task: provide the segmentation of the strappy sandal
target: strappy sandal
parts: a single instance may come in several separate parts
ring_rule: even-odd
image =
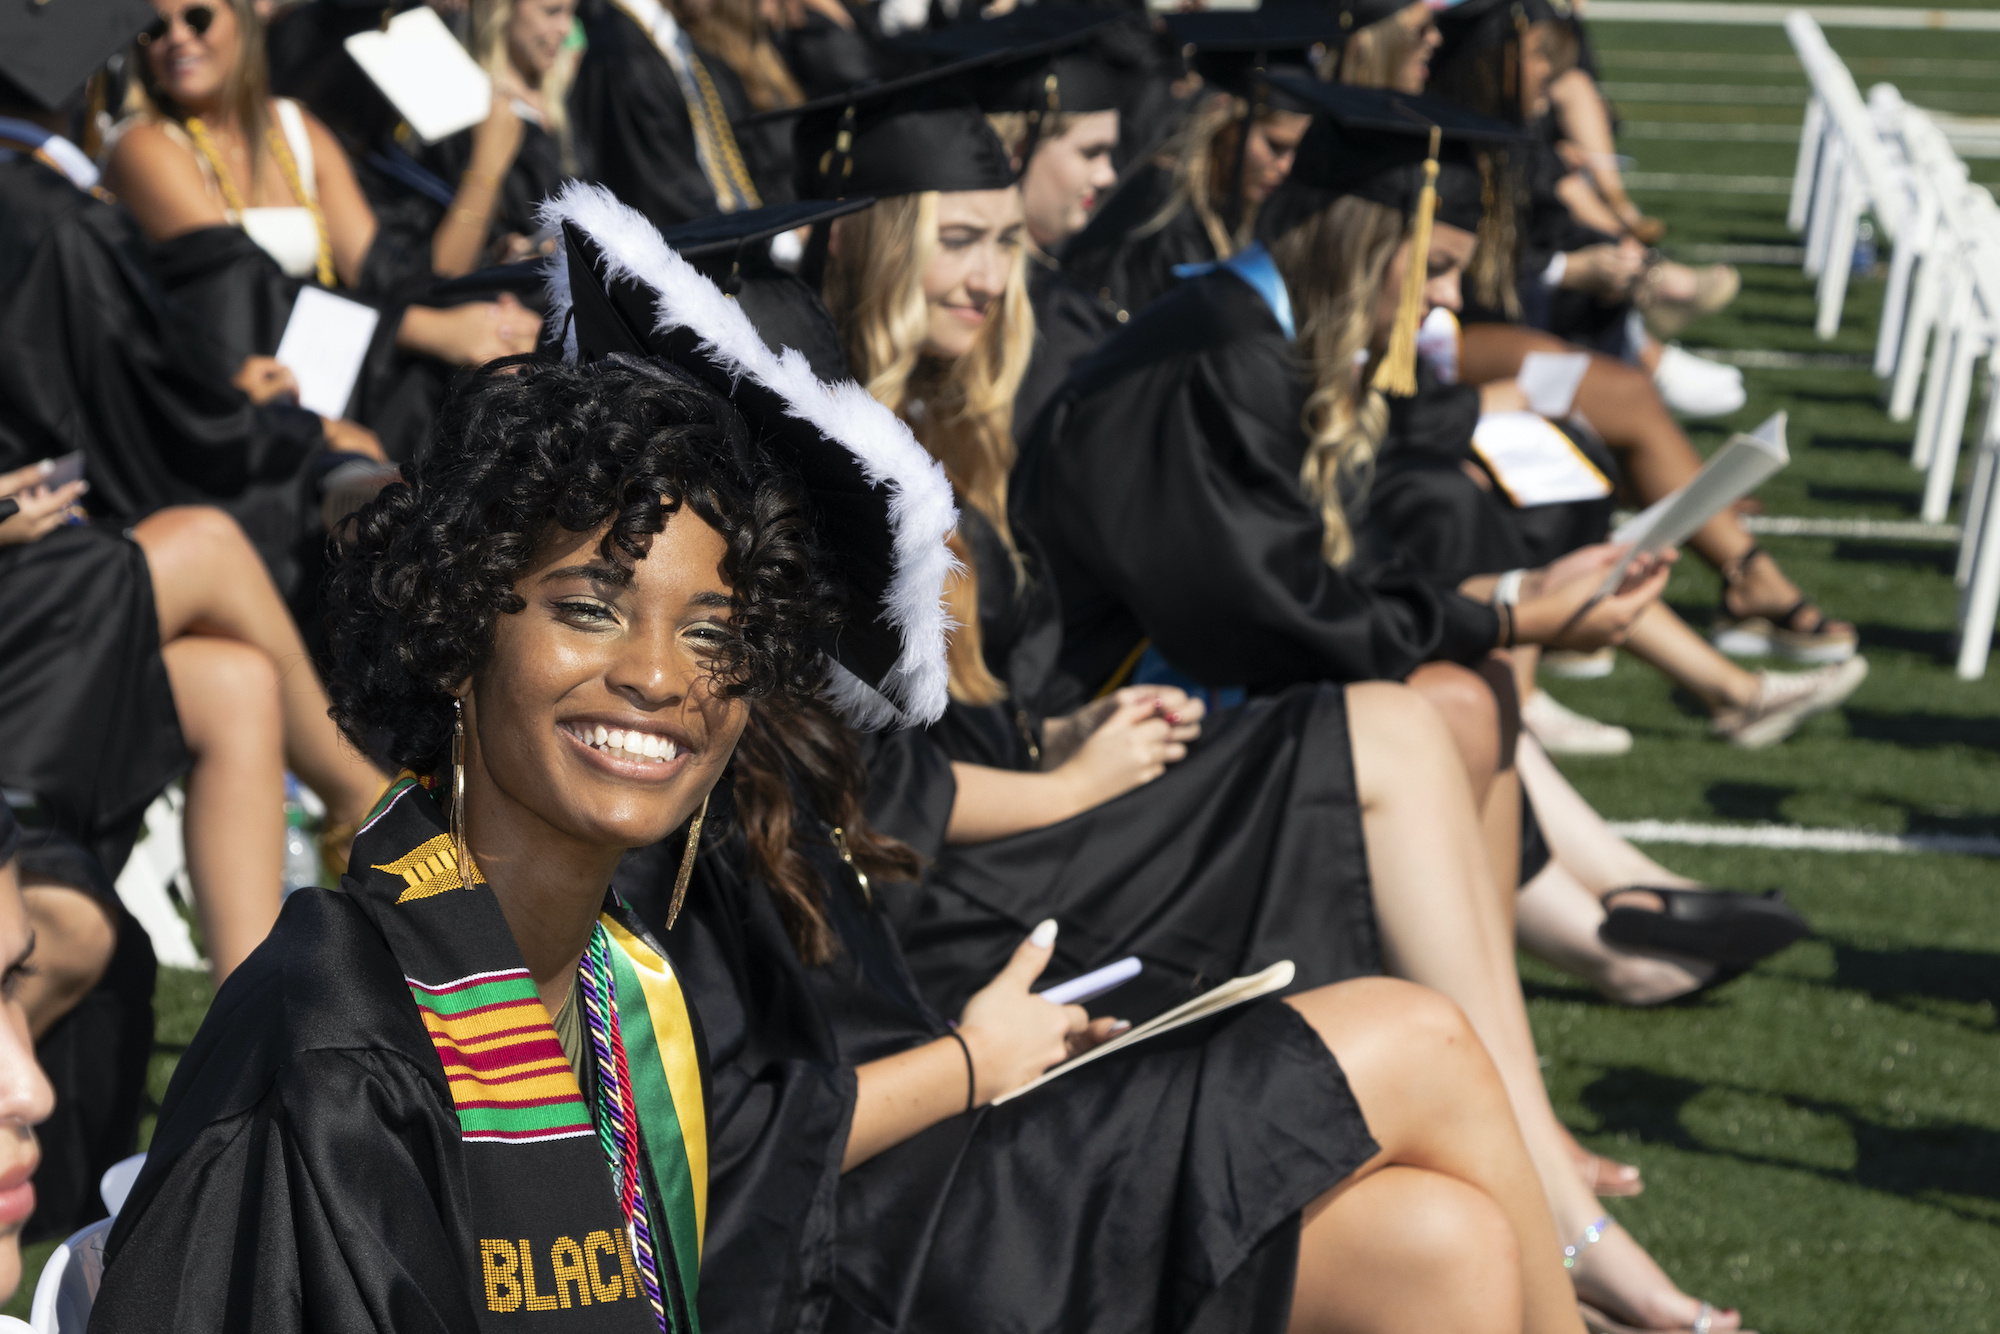
[[[1611,890],[1601,897],[1608,914],[1597,930],[1602,942],[1622,948],[1679,955],[1713,963],[1732,976],[1812,934],[1810,925],[1775,889],[1760,895],[1714,890],[1694,890],[1637,885]],[[1662,900],[1662,911],[1613,906],[1610,901],[1621,893],[1651,893]]]
[[[1707,1301],[1699,1302],[1697,1317],[1689,1327],[1659,1329],[1629,1325],[1614,1318],[1600,1308],[1579,1299],[1578,1309],[1588,1330],[1595,1334],[1710,1334],[1717,1309]],[[1574,1243],[1565,1247],[1563,1265],[1566,1270],[1573,1270],[1584,1251],[1601,1240],[1617,1223],[1604,1215],[1586,1227],[1582,1236]],[[1752,1334],[1740,1330],[1738,1334]]]
[[[1729,605],[1729,593],[1743,583],[1750,564],[1759,556],[1770,557],[1760,545],[1754,544],[1742,556],[1721,570],[1723,583],[1710,640],[1719,651],[1734,657],[1776,656],[1803,664],[1826,665],[1844,662],[1855,656],[1859,635],[1851,624],[1831,621],[1804,595],[1784,611],[1774,615],[1752,613],[1739,615]]]

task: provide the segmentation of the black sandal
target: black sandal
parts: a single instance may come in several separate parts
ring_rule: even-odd
[[[1753,543],[1739,558],[1720,569],[1722,582],[1710,638],[1716,649],[1732,657],[1778,656],[1795,662],[1822,665],[1844,662],[1853,656],[1858,646],[1858,635],[1853,626],[1830,619],[1809,597],[1803,595],[1780,614],[1738,613],[1729,606],[1729,592],[1742,583],[1751,563],[1760,556],[1771,559],[1761,545]]]
[[[1607,917],[1598,930],[1601,941],[1616,946],[1686,956],[1718,964],[1718,975],[1703,988],[1711,987],[1774,954],[1812,934],[1810,924],[1785,901],[1781,891],[1773,890],[1759,896],[1725,891],[1691,890],[1646,886],[1629,886],[1607,892],[1604,900],[1625,892],[1644,892],[1658,895],[1665,909],[1657,912],[1633,907],[1607,907]]]

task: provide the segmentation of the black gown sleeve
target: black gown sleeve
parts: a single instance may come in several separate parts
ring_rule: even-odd
[[[1220,273],[1184,285],[1079,371],[1029,449],[1021,501],[1048,555],[1064,614],[1064,668],[1088,690],[1104,682],[1144,637],[1174,666],[1206,684],[1269,691],[1302,681],[1401,679],[1427,660],[1471,661],[1494,647],[1499,625],[1492,609],[1442,589],[1393,559],[1357,572],[1330,566],[1322,556],[1323,522],[1298,483],[1304,442],[1294,353],[1257,295],[1232,275]]]
[[[147,1163],[108,1240],[108,1268],[89,1323],[94,1334],[196,1334],[393,1331],[397,1334],[473,1334],[478,1325],[457,1257],[472,1251],[455,1112],[434,1056],[388,948],[354,904],[338,892],[309,890],[291,896],[273,934],[227,982],[172,1081]]]

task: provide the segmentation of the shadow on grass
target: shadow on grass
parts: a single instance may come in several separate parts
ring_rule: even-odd
[[[1971,1221],[1993,1222],[1991,1211],[1953,1206],[1941,1197],[2000,1202],[2000,1131],[1955,1122],[1909,1127],[1890,1126],[1858,1115],[1852,1107],[1820,1099],[1791,1096],[1739,1085],[1707,1084],[1637,1067],[1612,1067],[1583,1089],[1581,1103],[1600,1120],[1596,1133],[1621,1134],[1708,1157],[1789,1170],[1906,1198],[1926,1196],[1926,1203]],[[1855,1148],[1855,1167],[1844,1171],[1799,1163],[1781,1156],[1720,1147],[1698,1140],[1684,1124],[1685,1108],[1698,1094],[1717,1088],[1780,1101],[1790,1108],[1840,1120],[1849,1128]]]
[[[1921,488],[1858,487],[1817,484],[1808,484],[1807,496],[1814,501],[1843,504],[1894,506],[1904,514],[1913,517],[1918,513],[1922,497]]]
[[[1956,661],[1956,637],[1953,631],[1938,629],[1924,629],[1871,622],[1856,622],[1863,652],[1897,652],[1918,655],[1939,666],[1950,666]],[[1838,616],[1837,608],[1832,614]]]
[[[1711,810],[1719,817],[1731,820],[1774,823],[1788,823],[1781,809],[1783,802],[1798,792],[1797,787],[1749,782],[1725,782],[1712,783],[1704,792],[1704,798]]]
[[[1887,950],[1869,949],[1838,942],[1834,944],[1835,976],[1826,984],[1835,988],[1866,992],[1874,1000],[1887,1003],[1920,998],[2000,1009],[2000,955],[1985,952],[1922,947]]]
[[[1900,438],[1879,438],[1814,434],[1805,447],[1812,450],[1847,452],[1886,452],[1907,458],[1911,447],[1911,442],[1907,434]]]
[[[1965,746],[2000,754],[2000,718],[1950,715],[1926,712],[1894,712],[1849,708],[1844,711],[1851,735],[1856,739],[1887,742],[1908,749],[1934,749]]]
[[[1957,556],[1957,546],[1940,543],[1926,544],[1899,544],[1847,541],[1837,541],[1832,548],[1832,558],[1837,561],[1878,566],[1898,566],[1934,572],[1948,577],[1954,574]]]

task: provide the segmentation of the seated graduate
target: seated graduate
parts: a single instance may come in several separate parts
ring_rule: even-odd
[[[724,349],[679,348],[672,364],[616,346],[587,366],[521,362],[485,374],[455,400],[429,456],[356,518],[336,580],[336,713],[351,734],[373,734],[409,769],[360,834],[342,891],[295,891],[272,937],[226,985],[174,1077],[145,1170],[120,1216],[92,1324],[100,1330],[515,1328],[695,1330],[708,1129],[702,1048],[674,974],[607,883],[621,854],[688,826],[679,844],[691,864],[707,792],[724,771],[752,698],[811,693],[827,678],[819,643],[835,611],[813,539],[825,504],[860,548],[830,558],[860,562],[891,546],[887,496],[932,481],[927,460],[784,417],[784,388],[815,384],[797,361],[778,365],[716,289],[689,274],[693,302],[742,334]],[[571,345],[598,348],[630,288],[557,313]],[[949,504],[934,505],[930,541],[913,531],[899,554],[914,578],[942,583]],[[838,677],[853,693],[914,707],[893,660]],[[606,195],[569,195],[575,217],[617,210]],[[815,390],[822,419],[843,406]]]
[[[18,990],[32,971],[36,942],[18,880],[18,829],[10,809],[0,801],[0,1297],[11,1299],[22,1279],[21,1231],[35,1209],[36,1193],[31,1181],[40,1157],[34,1128],[52,1113],[54,1092],[35,1060],[27,1015]]]
[[[1286,176],[1311,110],[1268,79],[1274,73],[1312,77],[1306,61],[1310,49],[1339,39],[1342,29],[1336,7],[1292,1],[1244,11],[1178,13],[1164,18],[1175,39],[1194,52],[1190,68],[1201,78],[1204,93],[1183,124],[1150,160],[1136,167],[1060,254],[1064,270],[1078,286],[1105,302],[1121,323],[1173,286],[1176,266],[1228,258],[1252,241],[1258,209]]]
[[[1460,1003],[1500,1066],[1563,1226],[1579,1232],[1598,1215],[1542,1087],[1511,958],[1500,887],[1483,860],[1467,771],[1435,711],[1400,685],[1304,686],[1232,711],[1196,746],[1204,709],[1177,689],[1126,689],[1086,707],[1055,671],[1062,623],[1031,537],[1007,522],[1008,390],[1026,358],[1019,203],[1002,146],[981,136],[976,109],[915,78],[899,88],[858,90],[801,122],[797,158],[826,165],[823,181],[802,173],[801,193],[871,190],[887,197],[831,227],[827,292],[854,370],[944,464],[962,502],[958,544],[968,568],[949,585],[953,705],[924,738],[873,747],[871,804],[883,826],[937,859],[917,895],[885,895],[923,994],[948,1013],[1007,961],[1024,930],[1044,915],[1066,922],[1065,972],[1139,955],[1147,969],[1126,995],[1159,1009],[1212,980],[1292,958],[1306,987],[1375,970],[1379,951],[1400,975],[1437,987]],[[1629,1285],[1658,1275],[1635,1246],[1621,1239],[1612,1269]]]
[[[301,286],[343,287],[382,306],[382,316],[349,411],[385,438],[393,458],[409,457],[423,437],[442,390],[443,375],[410,368],[405,353],[452,366],[473,365],[533,348],[538,320],[511,296],[441,308],[407,303],[415,295],[404,275],[384,271],[377,220],[358,186],[345,151],[327,128],[295,101],[268,97],[261,21],[247,0],[210,4],[162,0],[157,21],[140,33],[132,53],[134,113],[122,122],[107,161],[107,180],[154,242],[154,257],[169,290],[231,355],[275,354]],[[405,384],[413,374],[437,382],[432,387]]]
[[[690,874],[686,846],[667,841],[627,858],[615,884],[661,934],[710,1044],[713,1127],[699,1316],[710,1331],[833,1327],[1277,1330],[1302,1319],[1324,1327],[1387,1330],[1417,1313],[1459,1330],[1576,1329],[1554,1236],[1497,1076],[1455,1010],[1416,988],[1370,980],[1253,1007],[1119,1057],[1001,1108],[977,1109],[1118,1028],[1029,993],[1053,953],[1056,923],[1045,922],[949,1027],[919,996],[865,874],[908,877],[916,858],[869,829],[861,809],[865,775],[852,734],[822,703],[760,699],[709,820],[718,827]],[[923,456],[907,433],[851,384],[834,388],[800,376],[781,385],[791,413],[868,433],[866,457],[904,477],[894,508],[878,482],[823,510],[820,533],[839,552],[843,619],[833,631],[831,695],[851,722],[923,723],[942,705],[947,676],[939,562],[910,559],[937,550],[951,514],[945,481],[899,461]],[[678,360],[696,345],[741,348],[757,337],[630,213],[580,193],[558,203],[571,243],[551,306],[580,312],[571,349],[581,364],[620,350]],[[897,515],[893,544],[865,540],[889,512]],[[586,327],[583,312],[609,308],[619,325]],[[1424,1214],[1436,1228],[1383,1226]],[[968,104],[961,133],[983,124]]]
[[[83,0],[24,11],[20,23],[60,30],[57,38],[14,30],[0,46],[0,335],[11,352],[0,364],[0,472],[81,449],[92,488],[84,502],[92,515],[128,525],[165,506],[214,504],[241,522],[285,598],[295,601],[314,586],[324,543],[319,487],[344,460],[380,460],[380,445],[366,429],[285,404],[291,376],[269,358],[230,358],[163,290],[132,217],[97,189],[95,168],[62,132],[84,116],[82,92],[92,71],[153,17],[151,7],[124,0]],[[58,58],[25,62],[22,54],[54,48]]]
[[[571,114],[586,177],[603,184],[662,229],[716,212],[732,212],[789,200],[788,163],[763,160],[760,135],[740,142],[731,124],[751,116],[753,106],[736,72],[695,45],[675,9],[663,0],[588,0],[581,10],[587,44],[570,96]]]

